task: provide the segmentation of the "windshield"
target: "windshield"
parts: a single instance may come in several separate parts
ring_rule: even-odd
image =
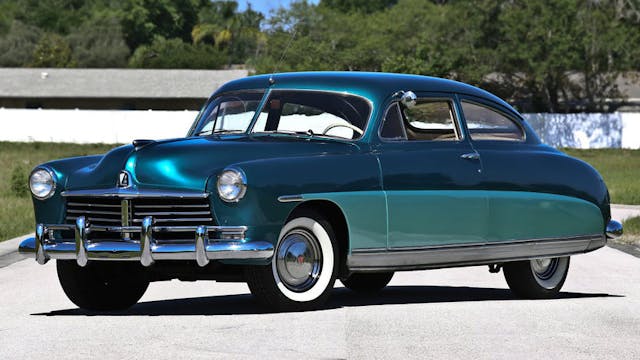
[[[252,130],[253,133],[290,133],[327,136],[348,139],[357,139],[361,137],[366,126],[370,112],[370,106],[367,100],[360,97],[347,94],[316,91],[304,91],[276,90],[271,93],[260,114]]]
[[[208,135],[215,133],[222,133],[245,132],[254,116],[257,110],[264,93],[260,91],[253,92],[229,93],[216,98],[206,104],[197,117],[190,133],[191,136]]]

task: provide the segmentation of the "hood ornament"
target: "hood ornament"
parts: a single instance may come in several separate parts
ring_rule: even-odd
[[[129,172],[125,170],[124,170],[119,173],[117,187],[122,188],[127,188],[131,186],[131,176]]]

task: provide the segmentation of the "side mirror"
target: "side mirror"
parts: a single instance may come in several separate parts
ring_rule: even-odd
[[[405,91],[401,94],[400,101],[405,107],[410,108],[416,105],[416,103],[417,97],[415,93],[411,91]]]

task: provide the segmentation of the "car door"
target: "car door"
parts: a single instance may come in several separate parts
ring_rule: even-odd
[[[487,200],[484,193],[478,190],[482,169],[479,154],[473,149],[463,133],[453,96],[448,94],[421,93],[413,106],[406,106],[398,102],[389,105],[378,133],[380,141],[374,151],[379,159],[384,190],[387,198],[388,230],[387,245],[389,249],[450,245],[483,242],[486,231]]]
[[[460,107],[472,146],[480,153],[483,165],[483,182],[481,187],[486,190],[489,209],[487,219],[488,223],[487,242],[492,243],[534,239],[561,238],[590,234],[585,230],[585,221],[595,209],[594,205],[582,200],[557,194],[560,190],[557,185],[550,185],[548,173],[566,173],[557,167],[562,165],[557,156],[541,150],[537,143],[527,141],[525,128],[513,113],[490,101],[470,96],[460,96]]]

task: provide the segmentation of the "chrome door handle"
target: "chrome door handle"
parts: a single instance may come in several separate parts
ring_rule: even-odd
[[[463,159],[474,160],[478,160],[480,157],[479,153],[475,152],[471,152],[473,153],[466,153],[460,156]]]

